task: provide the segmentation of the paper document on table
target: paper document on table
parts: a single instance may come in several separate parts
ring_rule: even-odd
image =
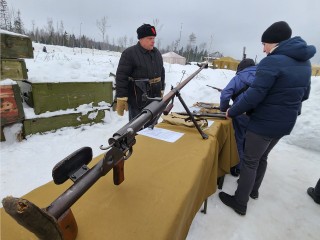
[[[208,128],[211,127],[214,122],[213,120],[208,120]]]
[[[144,129],[136,133],[138,133],[138,134],[153,138],[169,142],[174,142],[176,141],[184,135],[184,133],[177,132],[165,129],[159,128],[154,127],[153,129],[147,128]]]

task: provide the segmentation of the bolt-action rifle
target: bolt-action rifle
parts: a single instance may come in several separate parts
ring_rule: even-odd
[[[225,112],[209,113],[193,112],[191,113],[193,117],[206,118],[216,118],[227,119],[226,114]],[[186,112],[177,112],[177,114],[182,115],[190,115]],[[188,117],[187,120],[189,119]]]
[[[107,151],[99,162],[90,169],[87,166],[92,159],[92,150],[89,146],[81,148],[71,154],[58,163],[52,170],[53,181],[57,184],[61,184],[70,179],[75,183],[71,186],[48,206],[44,208],[40,208],[26,199],[10,197],[6,197],[2,201],[5,211],[21,225],[36,235],[40,239],[49,240],[72,240],[76,238],[78,230],[77,224],[71,210],[72,205],[103,176],[113,169],[113,180],[115,185],[121,184],[124,180],[124,160],[127,160],[133,152],[133,146],[136,142],[135,135],[148,123],[155,120],[161,114],[172,99],[176,96],[180,97],[179,91],[204,68],[207,68],[208,64],[201,64],[199,69],[178,85],[162,98],[154,98],[152,102],[143,109],[142,112],[114,134],[108,141],[108,147],[100,146],[100,148]],[[204,139],[208,136],[197,128]],[[193,119],[195,124],[197,122]]]

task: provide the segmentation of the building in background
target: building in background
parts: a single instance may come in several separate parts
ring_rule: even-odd
[[[172,64],[176,64],[185,65],[186,63],[186,58],[177,54],[174,52],[167,52],[169,53],[162,54],[163,60],[164,62]]]

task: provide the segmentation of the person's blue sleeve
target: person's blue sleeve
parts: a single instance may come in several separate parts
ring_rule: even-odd
[[[258,104],[263,101],[277,78],[278,72],[277,68],[271,58],[270,59],[267,57],[261,61],[258,67],[256,74],[255,79],[252,84],[248,89],[248,90],[244,92],[243,97],[236,103],[231,107],[228,113],[230,117],[234,117],[244,113],[257,107]]]
[[[229,105],[232,95],[234,94],[235,90],[235,83],[237,76],[233,77],[235,78],[232,78],[225,88],[221,91],[220,100],[220,109],[223,113],[224,112],[229,108],[230,104]]]

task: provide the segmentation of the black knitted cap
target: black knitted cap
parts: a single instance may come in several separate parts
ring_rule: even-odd
[[[154,36],[158,35],[156,33],[155,27],[150,25],[151,24],[144,24],[138,28],[137,31],[137,35],[138,39],[139,39],[149,36]]]
[[[255,63],[253,59],[247,58],[243,60],[238,64],[237,71],[238,72],[239,72],[246,68],[251,66],[255,66]]]
[[[274,22],[270,27],[268,27],[262,35],[261,40],[261,42],[266,43],[280,43],[280,42],[288,39],[291,37],[292,31],[289,25],[284,21]]]

